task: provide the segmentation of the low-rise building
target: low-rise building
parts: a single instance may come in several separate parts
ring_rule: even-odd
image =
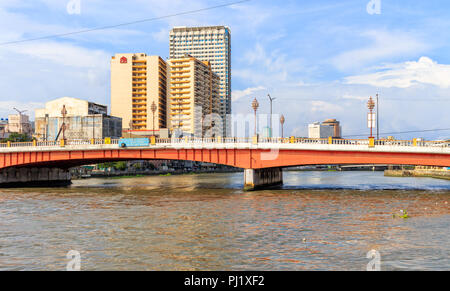
[[[337,138],[341,138],[342,136],[342,130],[339,121],[336,121],[336,119],[328,119],[322,123],[318,122],[313,123],[308,126],[308,134],[309,138],[326,138],[330,137]]]
[[[103,139],[108,137],[113,138],[120,138],[122,135],[122,119],[120,118],[107,115],[107,106],[98,104],[84,100],[68,97],[64,97],[46,103],[45,108],[35,110],[35,137],[40,140],[56,140],[61,139],[63,135],[62,128],[63,123],[67,124],[64,133],[65,139]],[[63,108],[65,108],[66,114],[62,114]]]
[[[26,134],[31,136],[33,132],[32,126],[28,115],[22,114],[10,114],[12,115],[8,115],[8,121],[7,132],[12,133]]]
[[[9,136],[8,129],[8,119],[1,118],[0,121],[0,139],[7,138]]]

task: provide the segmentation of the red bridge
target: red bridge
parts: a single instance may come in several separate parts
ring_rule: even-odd
[[[352,165],[356,164],[409,165],[435,166],[450,167],[450,142],[436,141],[427,141],[367,140],[282,138],[263,139],[258,141],[244,138],[223,138],[212,139],[184,138],[182,139],[153,139],[149,146],[131,147],[121,147],[118,140],[109,140],[73,141],[14,143],[0,144],[0,185],[10,185],[16,183],[31,183],[38,181],[70,181],[69,168],[83,165],[117,161],[142,160],[185,160],[220,164],[245,169],[245,183],[247,188],[252,188],[282,183],[282,168],[286,167],[306,165]]]

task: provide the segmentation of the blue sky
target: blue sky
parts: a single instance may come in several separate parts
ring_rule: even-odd
[[[210,11],[64,37],[0,46],[0,116],[5,117],[15,107],[32,110],[43,106],[44,102],[63,96],[77,97],[109,105],[110,90],[109,71],[110,57],[116,53],[141,52],[168,57],[168,33],[173,26],[228,25],[232,32],[232,69],[233,113],[251,114],[250,102],[255,96],[260,100],[262,112],[268,112],[268,93],[277,98],[274,104],[274,112],[284,114],[286,118],[286,132],[291,135],[306,136],[308,123],[334,117],[342,122],[344,135],[357,135],[366,133],[366,104],[368,97],[379,93],[381,97],[381,132],[386,133],[450,127],[450,10],[448,1],[415,1],[381,0],[381,14],[369,14],[366,7],[370,0],[326,1],[275,1],[253,0],[248,2]],[[68,14],[67,5],[71,0],[0,0],[0,43],[111,25],[224,4],[233,0],[193,0],[189,1],[133,0],[126,1],[106,0],[80,0],[81,8],[80,14]],[[450,131],[395,135],[399,138],[423,137],[436,139],[450,137]]]

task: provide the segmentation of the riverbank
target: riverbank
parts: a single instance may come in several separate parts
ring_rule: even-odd
[[[113,178],[117,179],[132,178],[150,176],[162,176],[183,175],[204,174],[227,173],[233,173],[242,172],[242,169],[235,169],[232,168],[228,169],[209,169],[189,171],[180,170],[166,171],[151,170],[143,171],[113,171],[109,172],[105,171],[94,171],[89,174],[85,175],[77,175],[72,174],[72,180],[82,179],[97,178]]]
[[[384,175],[387,177],[424,177],[440,179],[450,180],[450,171],[427,170],[385,170]]]

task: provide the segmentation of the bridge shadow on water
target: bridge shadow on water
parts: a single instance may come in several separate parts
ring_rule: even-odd
[[[450,191],[450,181],[430,178],[398,177],[385,177],[383,172],[356,171],[354,172],[341,172],[313,171],[309,172],[284,171],[284,185],[272,187],[258,191],[280,191],[303,190],[328,190],[332,191],[347,190],[368,191],[399,190]],[[131,190],[131,189],[149,191],[165,189],[168,191],[186,191],[190,192],[200,189],[205,190],[209,189],[214,190],[237,190],[235,192],[239,193],[243,192],[243,173],[219,173],[217,174],[197,174],[166,176],[155,176],[120,178],[97,178],[81,180],[74,180],[70,188],[74,189],[79,188],[121,188]]]

